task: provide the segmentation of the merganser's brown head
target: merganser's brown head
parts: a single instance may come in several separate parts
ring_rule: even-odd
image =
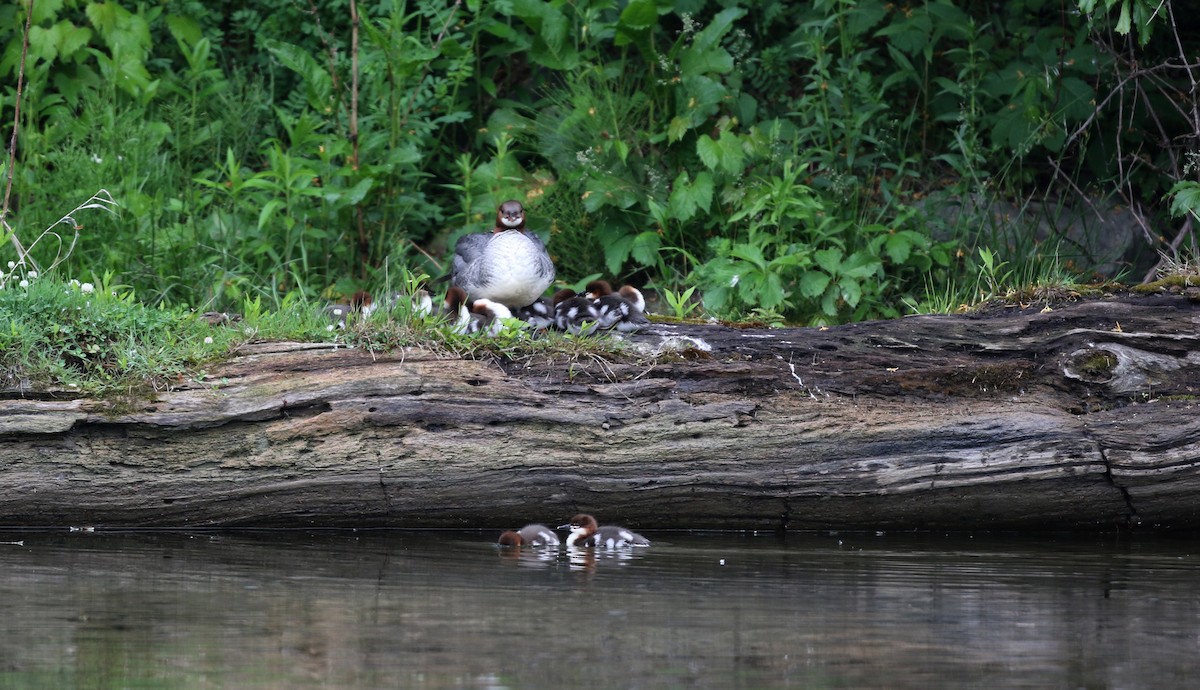
[[[500,204],[497,214],[496,225],[493,232],[498,233],[507,230],[523,230],[525,225],[525,211],[521,203],[515,200],[510,200]]]
[[[598,528],[598,524],[594,517],[588,514],[578,514],[571,518],[569,523],[558,527],[558,529],[568,529],[573,533],[578,534],[585,538],[596,532]]]
[[[513,318],[511,310],[503,304],[487,299],[482,298],[477,300],[470,306],[470,312],[493,319],[498,319]]]
[[[629,285],[623,285],[618,292],[620,296],[627,300],[640,311],[645,311],[645,299],[641,291],[634,287]]]
[[[578,293],[571,289],[567,288],[563,288],[555,292],[552,298],[552,304],[556,305],[578,296]]]
[[[443,313],[453,315],[457,314],[467,301],[467,294],[465,290],[458,286],[452,286],[447,290],[443,304]]]
[[[595,299],[612,294],[613,291],[609,282],[605,280],[595,280],[588,283],[585,288],[585,292],[590,299]]]
[[[501,546],[521,546],[524,540],[518,532],[509,530],[501,533],[498,539],[497,544]]]

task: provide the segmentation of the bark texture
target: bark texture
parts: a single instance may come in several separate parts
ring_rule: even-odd
[[[489,361],[439,359],[418,350],[380,354],[323,345],[269,344],[254,345],[206,380],[138,402],[9,397],[0,401],[0,525],[131,527],[311,526],[504,527],[538,521],[556,524],[581,511],[639,528],[938,529],[1194,526],[1200,522],[1199,304],[1185,295],[1086,301],[1045,311],[1012,309],[971,316],[924,316],[822,329],[736,329],[715,325],[659,325],[630,339],[634,355],[617,362],[600,359]]]

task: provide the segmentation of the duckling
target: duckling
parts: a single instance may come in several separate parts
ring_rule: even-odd
[[[646,310],[646,302],[643,293],[638,289],[630,285],[622,285],[618,293],[632,304],[641,312],[644,314]]]
[[[615,329],[622,332],[635,332],[651,324],[637,304],[639,301],[644,306],[644,300],[637,289],[627,285],[622,287],[619,293],[614,293],[609,282],[602,280],[589,282],[586,288],[586,295],[592,299],[597,315],[598,327],[602,329]]]
[[[588,335],[595,331],[599,316],[592,300],[569,289],[562,289],[555,293],[553,298],[554,304],[554,324],[557,329],[580,335]]]
[[[600,527],[594,517],[588,514],[576,514],[569,523],[558,527],[558,529],[569,529],[571,533],[566,540],[566,546],[600,547],[613,548],[650,546],[650,541],[641,535],[623,527],[607,525]]]
[[[441,315],[454,322],[452,331],[459,334],[466,333],[467,324],[471,319],[469,309],[467,305],[467,292],[459,286],[452,286],[447,291],[441,309]]]
[[[521,308],[531,304],[546,291],[555,278],[555,267],[540,238],[525,228],[525,210],[518,201],[509,200],[499,206],[495,227],[491,233],[474,233],[463,236],[456,244],[451,274],[452,284],[463,288],[473,299],[486,298],[513,308]]]
[[[489,336],[496,336],[504,327],[504,320],[514,318],[511,310],[503,304],[485,298],[481,298],[474,301],[470,309],[470,320],[465,332],[469,334],[479,332],[484,332]]]
[[[539,298],[529,305],[519,308],[514,311],[515,317],[528,323],[532,327],[536,329],[545,329],[554,326],[554,315],[553,304],[544,298]]]
[[[410,314],[415,317],[423,317],[432,316],[434,313],[432,297],[429,291],[423,288],[418,288],[411,298]]]
[[[556,533],[545,525],[534,523],[527,525],[516,531],[509,530],[501,533],[497,543],[502,546],[519,546],[523,545],[540,546],[557,546],[561,543]]]
[[[374,309],[372,297],[367,291],[360,290],[351,295],[348,303],[338,303],[327,305],[323,310],[337,328],[344,329],[352,319],[352,315],[357,314],[367,318]]]

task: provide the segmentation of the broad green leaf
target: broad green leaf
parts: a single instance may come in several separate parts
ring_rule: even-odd
[[[625,28],[639,30],[648,28],[656,24],[658,18],[656,3],[652,0],[631,0],[621,13],[618,22],[620,27]]]
[[[784,301],[785,295],[780,276],[775,273],[768,273],[761,290],[758,301],[759,305],[769,309],[773,309],[781,305]]]
[[[734,246],[730,253],[734,257],[739,258],[754,265],[760,271],[766,272],[767,263],[760,247],[752,244],[741,243]]]
[[[678,116],[674,116],[669,123],[667,133],[669,142],[675,142],[681,140],[686,134],[691,127],[690,121],[686,118]]]
[[[66,60],[85,47],[91,41],[92,31],[85,27],[76,26],[64,20],[58,24],[60,28],[60,41],[58,47],[58,52],[61,59]]]
[[[619,237],[614,241],[604,243],[604,250],[606,267],[610,274],[615,275],[619,274],[630,253],[634,239],[634,235],[624,235]]]
[[[711,203],[713,194],[713,182],[711,174],[706,171],[698,174],[695,181],[690,181],[686,172],[682,172],[675,180],[672,185],[672,191],[668,202],[673,216],[680,221],[688,221],[701,211],[707,211]]]
[[[901,234],[895,234],[888,236],[886,243],[886,251],[890,259],[897,264],[903,264],[908,258],[911,252],[912,244],[910,240],[905,236]]]
[[[732,71],[734,63],[732,57],[725,49],[718,47],[702,50],[692,46],[680,52],[679,61],[681,73],[686,76],[695,76],[713,73],[723,74]]]
[[[697,139],[696,150],[697,154],[705,166],[711,170],[715,170],[721,163],[722,150],[719,144],[708,135],[704,134]]]
[[[842,299],[852,308],[858,305],[862,295],[862,289],[859,281],[847,278],[843,278],[839,283]]]
[[[1200,183],[1188,180],[1176,183],[1168,193],[1171,199],[1170,212],[1175,216],[1190,214],[1200,220]]]
[[[836,275],[840,273],[841,269],[841,262],[843,254],[841,250],[837,248],[827,248],[815,252],[813,256],[817,264],[826,272],[831,275]]]
[[[657,263],[658,253],[662,240],[661,236],[655,231],[645,231],[635,236],[630,247],[630,255],[634,261],[643,266],[652,266]]]
[[[732,27],[734,22],[746,14],[746,10],[738,8],[729,8],[717,13],[706,26],[694,36],[693,45],[705,49],[720,45],[721,40]]]
[[[721,134],[718,142],[720,150],[721,167],[731,175],[739,175],[744,171],[745,163],[745,157],[740,137],[729,130],[725,130]]]
[[[831,281],[831,277],[826,273],[819,271],[806,271],[801,277],[799,284],[800,291],[803,296],[809,298],[817,298],[823,294]]]
[[[32,24],[36,26],[53,19],[57,17],[64,4],[64,0],[39,0],[32,4]],[[27,5],[23,1],[20,5]]]
[[[195,45],[203,38],[203,34],[198,22],[193,18],[180,15],[168,15],[165,20],[169,31],[175,39],[184,45],[191,46]]]

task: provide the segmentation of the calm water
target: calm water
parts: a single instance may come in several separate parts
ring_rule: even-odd
[[[716,534],[648,533],[656,545],[621,555],[496,549],[488,533],[343,532],[195,534],[0,532],[0,555],[0,688],[690,688],[961,687],[1186,688],[1200,678],[1200,560],[1194,539],[903,536],[866,534],[763,536]]]

